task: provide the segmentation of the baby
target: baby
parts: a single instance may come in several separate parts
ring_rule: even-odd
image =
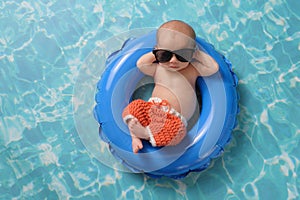
[[[172,20],[161,25],[158,30],[156,37],[157,43],[153,51],[145,54],[137,61],[137,67],[146,75],[153,76],[155,85],[150,101],[144,101],[140,99],[132,101],[124,110],[122,116],[129,129],[132,139],[132,149],[135,154],[143,147],[141,139],[147,140],[154,146],[161,146],[176,145],[183,139],[186,134],[187,121],[191,118],[196,108],[197,99],[195,88],[196,80],[198,76],[208,76],[213,74],[218,71],[219,67],[217,63],[212,57],[196,48],[195,33],[192,27],[182,21],[176,20]]]

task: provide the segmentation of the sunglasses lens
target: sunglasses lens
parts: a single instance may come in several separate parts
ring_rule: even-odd
[[[176,58],[181,62],[190,62],[187,60],[183,57],[177,54],[175,54]]]
[[[169,62],[174,54],[179,61],[182,62],[190,62],[192,59],[194,51],[193,49],[183,49],[177,50],[173,52],[168,50],[156,49],[154,51],[153,49],[153,54],[154,54],[157,61],[161,63]]]
[[[171,59],[173,54],[172,53],[172,52],[165,50],[154,50],[153,52],[155,56],[157,61],[163,63],[163,62],[167,62]]]
[[[180,49],[182,50],[178,50],[174,52],[176,56],[177,59],[182,62],[187,62],[191,61],[193,56],[194,50],[192,49]]]

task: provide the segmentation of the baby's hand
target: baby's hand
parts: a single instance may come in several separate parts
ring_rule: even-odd
[[[209,76],[217,72],[219,68],[218,63],[208,54],[197,47],[196,51],[194,53],[192,64],[197,70],[201,76]]]

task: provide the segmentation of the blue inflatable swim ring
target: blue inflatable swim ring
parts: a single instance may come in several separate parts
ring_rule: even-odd
[[[176,146],[160,147],[152,147],[149,142],[143,141],[144,148],[137,154],[133,154],[131,146],[131,138],[127,127],[122,120],[122,111],[130,102],[138,84],[142,80],[144,76],[135,65],[140,56],[152,50],[156,42],[156,30],[140,37],[132,39],[128,39],[120,50],[112,54],[107,58],[106,67],[97,85],[98,91],[95,97],[96,103],[94,110],[94,116],[100,125],[99,132],[101,138],[108,143],[112,154],[133,172],[142,172],[153,177],[158,177],[165,176],[175,178],[182,178],[192,171],[200,171],[205,169],[209,166],[211,159],[219,156],[223,151],[224,147],[230,140],[232,131],[236,124],[236,116],[239,111],[238,104],[238,96],[236,88],[238,81],[237,77],[232,71],[231,63],[222,55],[216,51],[212,45],[197,37],[196,40],[198,47],[213,57],[219,65],[219,71],[213,75],[208,77],[198,77],[196,85],[201,94],[202,107],[200,115],[195,124],[191,127],[183,141]]]

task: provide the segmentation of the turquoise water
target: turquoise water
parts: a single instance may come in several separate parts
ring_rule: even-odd
[[[292,0],[252,1],[197,1],[187,0],[175,2],[170,0],[158,1],[63,1],[53,0],[7,1],[0,1],[0,183],[0,199],[247,199],[299,199],[300,193],[300,102],[300,3]],[[226,148],[222,157],[214,160],[212,164],[206,171],[199,173],[192,173],[182,180],[165,179],[152,179],[142,174],[131,174],[112,158],[105,145],[97,136],[97,125],[91,113],[94,102],[95,85],[100,75],[105,57],[111,52],[119,48],[121,43],[133,33],[140,34],[159,26],[163,21],[180,18],[192,25],[198,35],[211,43],[231,60],[234,70],[239,78],[240,107],[241,111],[238,117],[239,124],[234,131],[232,141]]]

